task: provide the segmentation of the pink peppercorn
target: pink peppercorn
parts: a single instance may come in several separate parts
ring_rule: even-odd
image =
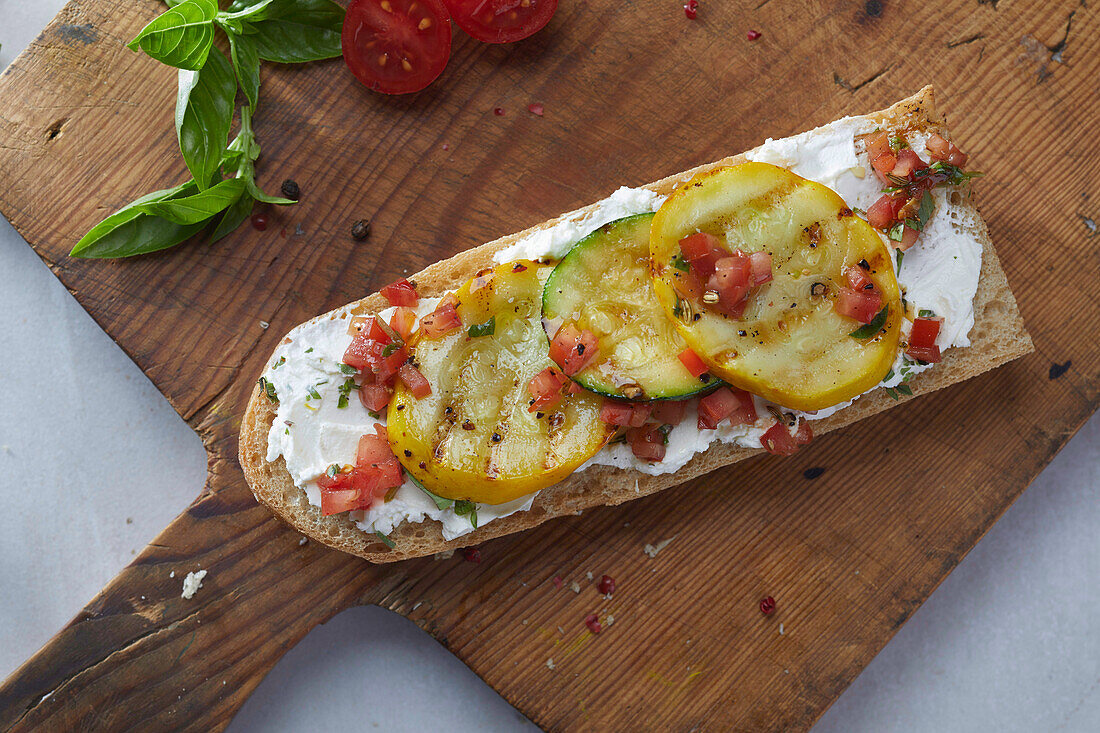
[[[585,617],[584,621],[589,630],[596,635],[602,631],[602,626],[599,621],[597,615],[593,613]]]
[[[683,6],[686,17],[692,20],[696,19],[699,5],[698,0],[688,0],[688,2]]]
[[[475,547],[467,547],[462,550],[463,557],[466,561],[474,563],[480,563],[482,559],[480,549]]]
[[[608,595],[615,593],[616,585],[614,579],[607,575],[603,575],[597,585],[597,589],[601,594]]]
[[[746,35],[747,39],[750,41],[754,41],[758,39],[762,36],[762,33],[756,30],[749,30]]]
[[[759,605],[761,612],[765,615],[769,615],[775,611],[776,607],[776,603],[774,597],[768,596],[760,601]]]

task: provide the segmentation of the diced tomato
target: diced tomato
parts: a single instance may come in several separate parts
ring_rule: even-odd
[[[778,421],[761,436],[762,447],[770,453],[777,455],[790,456],[797,452],[799,445],[791,434],[786,425]]]
[[[890,174],[900,178],[908,178],[915,170],[919,170],[929,167],[912,149],[907,148],[900,151],[897,155],[897,162]]]
[[[873,289],[873,282],[867,275],[865,270],[858,266],[849,266],[845,269],[845,273],[850,289],[858,291]]]
[[[750,253],[753,285],[759,285],[773,280],[772,261],[772,257],[770,253],[760,251]]]
[[[601,408],[600,416],[600,420],[606,424],[618,426],[629,426],[634,413],[633,407],[628,403],[621,402],[613,400],[605,400]]]
[[[328,516],[352,510],[363,508],[369,508],[371,502],[367,502],[365,507],[360,499],[361,491],[357,489],[327,490],[321,490],[321,510],[323,515]]]
[[[872,321],[881,308],[881,297],[877,292],[864,290],[856,291],[842,286],[838,291],[838,296],[834,304],[835,308],[840,315],[854,319],[860,323],[867,324]]]
[[[400,368],[409,358],[408,350],[403,346],[393,351],[387,356],[383,356],[381,362],[376,369],[376,373],[378,381],[389,384]],[[388,345],[392,348],[393,345]]]
[[[888,151],[878,155],[872,159],[872,166],[876,172],[884,175],[893,171],[897,164],[898,159],[892,152]]]
[[[552,360],[562,367],[565,374],[571,376],[580,372],[594,360],[599,354],[598,340],[594,333],[586,329],[577,329],[572,323],[565,323],[558,330],[550,344],[550,355]]]
[[[384,345],[394,343],[399,340],[394,329],[384,322],[381,318],[376,315],[373,318],[367,331],[367,337]]]
[[[356,335],[343,355],[343,362],[361,371],[372,369],[380,363],[385,345],[369,338],[364,334]]]
[[[413,285],[406,279],[401,279],[382,288],[380,292],[389,302],[393,306],[416,306],[418,302],[419,297]]]
[[[729,256],[716,261],[714,274],[708,282],[708,287],[717,291],[721,300],[728,307],[738,303],[746,297],[753,279],[752,265],[749,258],[739,251]]]
[[[914,320],[909,340],[910,347],[926,348],[934,345],[940,329],[943,322],[943,318],[919,317]]]
[[[869,158],[872,160],[885,153],[891,153],[888,131],[881,131],[870,135],[866,139],[866,145]]]
[[[896,248],[905,251],[912,247],[915,243],[919,235],[919,231],[904,225],[903,229],[901,241],[896,243]]]
[[[926,363],[938,363],[941,359],[941,353],[939,347],[934,345],[923,347],[918,347],[910,345],[906,352],[907,355],[913,358]]]
[[[739,403],[738,407],[726,417],[730,425],[735,426],[744,424],[749,425],[756,423],[758,416],[754,400],[751,394],[745,390],[733,389],[734,394],[738,397]]]
[[[405,362],[398,370],[397,376],[413,396],[418,399],[431,395],[432,391],[429,382],[418,369],[411,364]]]
[[[564,364],[571,350],[580,338],[580,330],[571,322],[566,322],[561,325],[550,342],[549,351],[549,355],[552,360],[560,366]]]
[[[946,162],[952,165],[963,167],[968,160],[968,156],[959,149],[955,144],[948,141],[937,134],[933,133],[928,139],[926,145],[931,157],[935,160]]]
[[[682,421],[686,411],[686,402],[682,400],[664,400],[653,403],[652,416],[658,423],[676,426]]]
[[[716,424],[739,408],[740,401],[737,395],[728,387],[722,387],[700,399],[698,410],[699,416],[709,424]]]
[[[886,229],[892,226],[896,220],[897,213],[905,202],[904,198],[884,193],[867,211],[867,221],[874,229]]]
[[[571,395],[574,394],[578,394],[584,391],[584,388],[574,381],[570,381],[566,389],[567,393]]]
[[[714,271],[716,261],[730,254],[718,238],[711,234],[699,232],[685,237],[678,242],[683,256],[702,279],[709,277]]]
[[[813,432],[808,420],[800,419],[798,427],[794,436],[795,442],[800,446],[809,444],[813,438]]]
[[[703,284],[693,268],[686,271],[673,270],[674,277],[672,282],[674,290],[683,298],[689,300],[698,300],[702,297],[704,290]]]
[[[396,460],[388,441],[385,426],[378,425],[375,434],[364,434],[359,441],[356,456],[356,466],[361,467],[377,466],[387,462]]]
[[[640,427],[646,423],[652,409],[648,403],[630,403],[613,400],[605,400],[601,408],[600,419],[606,424],[624,427]]]
[[[390,327],[400,336],[403,341],[408,341],[411,336],[416,325],[416,313],[411,307],[403,306],[397,306],[391,318],[390,323]]]
[[[532,378],[528,385],[528,389],[533,399],[528,409],[533,412],[549,408],[557,403],[561,399],[563,389],[570,380],[555,367],[547,367]]]
[[[693,350],[689,347],[678,354],[678,358],[692,376],[698,377],[707,372],[707,366]]]
[[[379,413],[388,406],[392,396],[392,390],[388,386],[375,383],[365,383],[360,385],[358,392],[361,403],[369,410],[373,412]]]
[[[457,300],[451,296],[447,297],[437,307],[433,312],[420,319],[420,328],[424,336],[431,338],[440,337],[460,328],[462,324],[461,318],[456,309]]]
[[[634,455],[640,459],[652,462],[659,462],[663,460],[666,453],[665,436],[656,426],[646,428],[639,427],[629,430],[627,438]]]
[[[351,471],[341,471],[332,476],[327,473],[317,479],[317,484],[322,491],[350,489],[353,484],[351,476]]]

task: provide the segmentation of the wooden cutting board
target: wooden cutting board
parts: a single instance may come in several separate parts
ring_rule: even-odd
[[[214,246],[200,243],[129,261],[74,261],[65,254],[93,222],[141,193],[176,183],[184,174],[171,123],[176,74],[123,46],[162,6],[151,0],[74,0],[0,79],[0,208],[93,317],[133,358],[201,437],[209,453],[209,479],[196,500],[66,627],[0,687],[0,727],[13,730],[137,729],[220,730],[279,657],[316,625],[354,604],[380,604],[416,621],[537,724],[552,730],[797,730],[809,728],[1097,407],[1100,171],[1094,151],[1100,135],[1100,12],[1082,2],[812,0],[806,3],[702,1],[696,21],[687,20],[678,0],[563,2],[549,28],[526,43],[497,47],[476,43],[459,32],[445,78],[420,95],[390,99],[366,92],[337,61],[293,69],[266,66],[256,129],[263,148],[259,181],[271,192],[288,176],[302,185],[302,203],[274,214],[266,232],[246,227]],[[958,138],[986,176],[978,198],[1038,351],[1030,357],[821,438],[791,460],[761,457],[623,507],[598,510],[483,545],[480,565],[455,558],[373,566],[301,539],[253,501],[236,462],[238,419],[263,361],[288,328],[442,257],[596,200],[623,183],[636,185],[852,113],[878,109],[932,81]],[[179,567],[210,571],[193,600],[180,599]],[[604,601],[585,573],[614,575],[620,590]],[[599,636],[587,633],[582,618],[596,610],[615,619]],[[355,243],[348,231],[360,217],[374,222],[369,242]],[[765,618],[757,603],[770,594],[778,610]],[[675,538],[653,559],[642,547]],[[532,101],[545,105],[542,118],[526,111]]]

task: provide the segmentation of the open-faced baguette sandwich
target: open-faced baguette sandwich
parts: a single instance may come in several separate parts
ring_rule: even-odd
[[[789,455],[812,438],[918,395],[968,378],[1030,351],[1032,346],[983,223],[969,197],[967,158],[950,139],[929,87],[881,112],[849,118],[635,189],[623,188],[601,202],[465,252],[292,330],[276,349],[251,397],[240,435],[240,460],[254,494],[291,525],[320,542],[379,563],[430,554],[533,527],[549,519],[647,495],[764,451]]]

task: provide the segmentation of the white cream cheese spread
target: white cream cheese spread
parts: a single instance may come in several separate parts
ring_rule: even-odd
[[[356,397],[340,401],[340,388],[349,377],[341,369],[342,357],[351,340],[348,330],[351,313],[340,310],[294,328],[276,353],[264,376],[279,396],[277,413],[269,435],[267,460],[284,458],[288,472],[313,505],[321,504],[316,480],[330,465],[354,463],[359,438],[386,420],[372,416]],[[936,209],[915,245],[905,253],[898,277],[907,301],[918,309],[930,309],[945,320],[936,341],[940,349],[970,345],[968,335],[974,321],[973,302],[981,266],[982,245],[970,233],[974,224],[969,213],[952,202],[953,191],[934,190]],[[783,140],[770,140],[745,155],[750,160],[776,164],[837,191],[850,207],[867,210],[881,195],[882,186],[872,173],[866,153],[857,152],[856,138],[874,130],[874,123],[862,118],[847,118]],[[757,448],[772,419],[765,401],[757,397],[757,411],[762,417],[755,426],[720,424],[716,430],[699,430],[694,407],[689,405],[685,419],[670,432],[664,460],[654,464],[636,458],[626,443],[609,444],[582,466],[605,465],[656,475],[675,472],[715,441]],[[564,217],[554,225],[531,234],[493,255],[499,264],[520,259],[562,258],[575,243],[606,223],[635,214],[656,211],[666,198],[649,190],[622,187],[584,214]],[[408,479],[387,502],[350,514],[363,530],[387,534],[403,522],[439,521],[447,541],[474,530],[471,514],[457,515],[451,507],[442,508]],[[531,508],[535,493],[504,505],[476,505],[476,526]],[[879,387],[895,387],[912,374],[931,366],[915,363],[899,353],[891,374]],[[849,405],[851,401],[812,413],[795,413],[798,419],[822,419]],[[910,134],[907,141],[918,154],[924,154],[926,135]],[[421,299],[416,312],[419,318],[435,309],[439,299]],[[912,323],[903,320],[903,333],[907,333]],[[391,310],[379,314],[387,321]]]

